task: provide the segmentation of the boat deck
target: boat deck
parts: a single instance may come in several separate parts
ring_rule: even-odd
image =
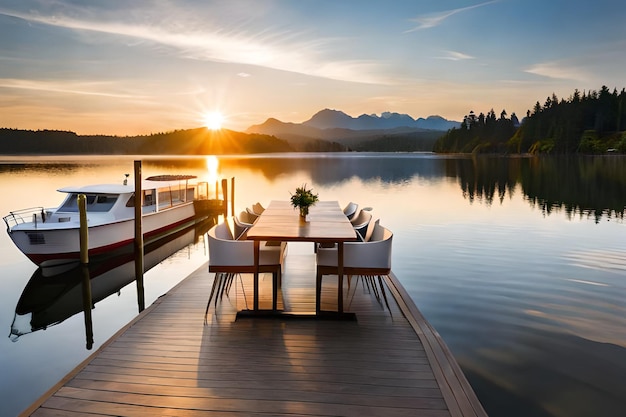
[[[305,313],[315,311],[315,261],[311,244],[290,244],[284,270],[280,307],[295,315],[276,318],[236,318],[236,311],[252,304],[252,275],[245,275],[234,283],[229,296],[212,305],[205,324],[204,313],[213,278],[206,266],[199,269],[148,308],[21,415],[40,416],[203,416],[209,413],[214,416],[387,416],[487,416],[451,354],[434,329],[426,322],[393,275],[383,280],[390,307],[360,280],[352,279],[344,302],[347,310],[356,313],[357,320],[318,320]],[[325,277],[321,308],[331,310],[336,304],[336,277]],[[271,274],[261,275],[260,308],[271,307]]]

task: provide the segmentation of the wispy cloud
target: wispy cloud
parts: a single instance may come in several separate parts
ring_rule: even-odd
[[[554,61],[555,62],[545,62],[536,64],[524,70],[524,72],[553,79],[581,81],[589,79],[589,74],[584,70],[567,63]]]
[[[91,82],[66,80],[60,81],[36,80],[26,80],[5,78],[0,80],[0,88],[8,88],[26,90],[34,90],[48,92],[85,95],[101,96],[119,98],[136,98],[139,96],[123,93],[119,93],[111,92],[112,88],[112,84],[108,82]]]
[[[409,20],[417,24],[418,25],[404,32],[407,33],[438,26],[451,16],[480,7],[499,2],[501,0],[493,0],[490,1],[471,6],[449,10],[441,12],[417,16],[417,17]]]
[[[460,52],[454,51],[445,51],[445,55],[436,58],[441,59],[455,61],[467,60],[471,59],[475,59],[475,57]]]
[[[173,48],[177,51],[178,56],[183,58],[228,63],[234,63],[258,66],[336,80],[376,84],[386,84],[390,82],[383,74],[376,61],[366,60],[336,60],[331,58],[333,47],[340,39],[307,39],[304,33],[265,29],[257,33],[251,33],[250,30],[213,27],[208,23],[202,26],[177,24],[173,18],[166,24],[159,22],[126,23],[119,19],[100,21],[88,18],[71,17],[69,12],[46,15],[8,11],[0,9],[0,13],[29,21],[73,30],[95,32],[127,37],[133,39],[133,44],[138,45],[149,42]]]

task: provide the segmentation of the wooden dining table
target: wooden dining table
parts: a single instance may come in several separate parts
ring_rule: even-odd
[[[338,201],[320,201],[310,207],[308,216],[304,220],[289,201],[279,201],[273,200],[247,232],[246,239],[254,241],[254,254],[255,270],[253,288],[253,310],[259,312],[259,250],[261,241],[336,243],[338,251],[338,280],[337,299],[338,313],[343,315],[343,242],[358,240],[357,235],[352,225],[341,209]],[[272,310],[277,311],[277,283],[273,282]],[[316,300],[316,306],[320,305],[319,300]],[[316,307],[316,314],[321,313]],[[316,294],[317,298],[321,294]]]

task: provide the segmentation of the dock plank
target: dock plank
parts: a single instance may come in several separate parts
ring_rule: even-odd
[[[305,318],[236,318],[237,311],[251,306],[252,275],[244,275],[234,283],[230,293],[212,306],[205,324],[204,313],[213,278],[204,265],[142,313],[21,415],[41,417],[70,416],[121,416],[136,417],[162,415],[186,417],[205,415],[210,412],[212,416],[366,416],[484,417],[485,413],[451,354],[437,333],[426,321],[393,275],[384,281],[390,304],[388,309],[360,279],[345,280],[345,310],[356,313],[357,321],[311,319],[309,313],[315,310],[314,255],[296,253],[287,257],[279,299],[279,307],[294,315],[302,314]],[[326,277],[323,282],[322,309],[336,310],[336,277]],[[260,308],[271,307],[271,275],[261,274]]]

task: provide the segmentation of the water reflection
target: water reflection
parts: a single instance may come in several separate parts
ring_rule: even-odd
[[[511,195],[519,183],[526,200],[534,207],[539,208],[545,216],[555,212],[564,211],[569,219],[577,216],[593,218],[598,223],[603,217],[623,219],[626,203],[626,165],[623,158],[610,156],[596,156],[594,157],[547,157],[519,158],[481,157],[465,159],[444,160],[446,167],[446,174],[459,179],[463,195],[471,201],[477,198],[491,205],[496,197],[501,203],[507,194]]]
[[[302,172],[318,186],[334,186],[349,182],[353,177],[365,182],[378,181],[389,184],[402,184],[416,178],[428,181],[437,181],[445,177],[458,180],[462,195],[471,202],[479,200],[488,205],[503,201],[507,195],[511,196],[518,185],[529,204],[539,209],[546,215],[563,210],[570,219],[576,216],[588,216],[598,221],[603,217],[623,219],[626,203],[626,167],[625,158],[619,155],[574,157],[536,157],[442,156],[425,153],[403,154],[375,153],[326,154],[312,153],[294,153],[257,156],[210,156],[202,158],[174,158],[152,157],[143,159],[146,169],[164,170],[185,168],[192,169],[212,186],[218,172],[229,173],[244,169],[263,176],[265,180],[272,182],[283,176]],[[27,163],[19,162],[0,164],[0,172],[22,172],[26,170],[60,172],[66,174],[85,166],[96,165],[103,162],[96,158],[92,161],[88,159],[80,164],[41,160]]]
[[[570,218],[577,215],[591,217],[598,221],[603,217],[614,217],[623,218],[625,208],[626,184],[626,166],[622,157],[596,157],[564,158],[543,158],[531,160],[529,167],[521,172],[521,182],[525,194],[530,201],[541,208],[547,214],[553,211],[564,210]]]
[[[283,175],[298,172],[303,172],[317,184],[325,186],[336,185],[349,181],[352,177],[357,177],[366,182],[377,180],[387,183],[402,183],[416,176],[434,179],[442,176],[444,167],[441,163],[441,158],[427,154],[367,154],[346,156],[339,154],[292,154],[260,158],[228,158],[221,160],[221,167],[226,170],[235,168],[244,165],[248,169],[259,173],[269,180],[274,180]]]
[[[81,312],[86,313],[85,328],[87,350],[93,343],[93,333],[91,327],[90,312],[85,310],[85,304],[94,308],[96,303],[115,293],[119,294],[122,288],[135,281],[135,271],[133,245],[131,244],[119,249],[114,253],[99,257],[92,257],[87,268],[77,263],[73,263],[48,267],[40,267],[35,271],[26,285],[17,303],[9,337],[14,341],[27,334],[56,325]],[[174,253],[197,240],[213,223],[212,219],[181,230],[144,246],[144,270],[147,271]],[[88,291],[85,281],[86,274],[89,278]],[[89,292],[91,299],[84,299]],[[138,304],[138,312],[142,309]]]
[[[377,181],[390,184],[400,184],[416,178],[435,181],[445,177],[457,179],[463,196],[471,202],[479,200],[488,205],[502,201],[519,186],[530,205],[541,209],[546,216],[554,212],[564,211],[570,219],[576,216],[587,216],[599,221],[602,217],[623,219],[626,203],[626,165],[623,158],[618,156],[573,157],[464,157],[444,158],[427,154],[406,154],[400,155],[378,154],[362,154],[348,158],[340,155],[299,154],[295,155],[258,158],[251,157],[233,158],[221,158],[220,163],[223,170],[228,171],[245,165],[246,169],[259,173],[272,182],[281,176],[301,172],[309,177],[319,186],[339,185],[357,177],[364,182]]]
[[[506,195],[511,195],[519,181],[521,169],[524,164],[529,162],[527,158],[497,158],[479,157],[477,158],[453,159],[445,160],[445,172],[447,176],[458,179],[464,198],[472,202],[477,198],[490,206],[496,197],[501,204]]]

